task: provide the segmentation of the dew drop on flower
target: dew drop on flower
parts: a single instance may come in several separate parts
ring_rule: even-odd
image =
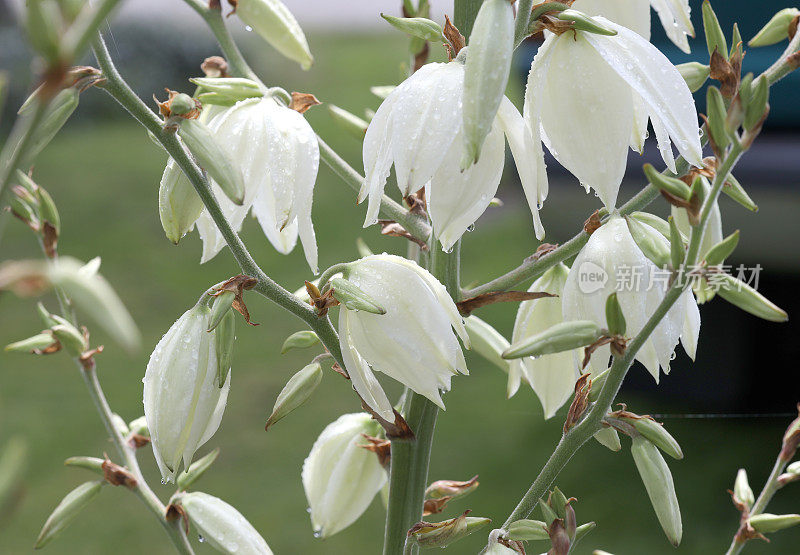
[[[198,535],[198,540],[200,543],[204,543],[206,541],[204,537],[202,535]]]

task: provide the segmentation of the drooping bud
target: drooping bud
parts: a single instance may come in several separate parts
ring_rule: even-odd
[[[351,311],[363,311],[371,314],[384,315],[387,311],[374,299],[353,283],[346,279],[336,277],[330,280],[331,288],[333,292],[333,297]]]
[[[761,47],[775,44],[789,38],[790,27],[795,20],[800,16],[800,11],[796,8],[786,8],[777,12],[747,44],[752,47]]]
[[[439,42],[443,41],[441,26],[432,20],[422,17],[396,17],[380,13],[382,18],[395,28],[413,37],[417,37],[426,41]]]
[[[159,214],[162,227],[167,237],[173,244],[177,244],[182,237],[194,228],[195,223],[204,209],[204,205],[190,181],[174,160],[170,158],[163,172],[159,187]]]
[[[185,472],[179,474],[177,480],[177,485],[179,490],[185,491],[198,480],[215,461],[219,454],[219,447],[200,459],[194,462],[187,468]]]
[[[50,102],[46,110],[41,123],[35,130],[31,139],[31,144],[22,162],[21,167],[29,165],[33,160],[50,142],[60,130],[78,106],[79,100],[79,92],[73,86],[60,91]]]
[[[509,372],[509,362],[502,358],[502,353],[511,346],[506,339],[490,325],[476,316],[472,315],[465,319],[465,325],[472,347],[472,351],[478,354],[491,363],[505,372]]]
[[[265,425],[265,430],[268,430],[270,426],[274,424],[307,401],[313,393],[320,382],[323,374],[320,363],[312,362],[299,371],[291,377],[279,394],[274,405],[272,412]]]
[[[624,335],[626,330],[626,322],[620,305],[616,293],[613,293],[608,296],[606,303],[606,319],[609,330],[610,333],[616,335]]]
[[[244,201],[245,188],[241,170],[236,166],[226,150],[221,147],[208,127],[202,122],[196,119],[182,119],[178,133],[191,153],[197,160],[200,166],[207,171],[227,197],[235,204],[242,205]]]
[[[677,547],[681,541],[682,533],[682,525],[680,511],[671,473],[659,450],[649,441],[642,436],[635,436],[633,440],[631,450],[637,469],[644,484],[652,505],[664,532],[671,543]]]
[[[714,276],[715,283],[718,287],[717,292],[722,298],[741,309],[762,319],[777,322],[783,322],[788,320],[788,314],[750,286],[728,274],[719,274]]]
[[[713,9],[709,0],[704,0],[702,7],[703,24],[709,56],[710,56],[716,51],[725,58],[728,53],[727,43],[717,17]]]
[[[106,459],[96,457],[78,456],[68,458],[64,462],[65,466],[69,466],[89,470],[99,475],[103,476],[103,471],[102,466]]]
[[[340,127],[344,131],[356,138],[363,141],[369,123],[361,118],[335,105],[328,103],[327,106],[332,118]]]
[[[29,0],[26,4],[25,24],[29,39],[34,49],[46,60],[51,63],[55,62],[59,55],[61,36],[61,30],[63,23],[58,1],[52,0]]]
[[[744,189],[739,181],[732,174],[728,174],[728,178],[723,187],[722,191],[735,201],[747,209],[754,212],[758,212],[758,207],[756,204]]]
[[[317,439],[303,465],[302,482],[309,505],[312,526],[318,537],[326,538],[351,525],[368,507],[374,497],[387,480],[386,472],[375,455],[359,445],[363,440],[362,434],[373,436],[379,434],[380,426],[366,413],[345,414],[326,427]]]
[[[313,57],[310,53],[306,37],[296,19],[286,6],[279,0],[228,0],[235,8],[235,12],[244,23],[249,26],[261,37],[286,57],[299,63],[304,70],[308,70],[313,62]]]
[[[602,24],[594,18],[587,15],[577,10],[571,9],[565,9],[555,14],[556,18],[563,21],[568,21],[573,23],[573,29],[590,33],[607,36],[612,36],[617,35],[617,31]]]
[[[601,328],[594,322],[587,320],[574,320],[557,324],[542,332],[532,336],[512,345],[502,355],[504,359],[513,359],[528,356],[538,356],[570,350],[590,345],[599,339],[603,333]]]
[[[739,232],[738,230],[733,233],[709,249],[705,256],[706,264],[709,266],[716,266],[722,264],[724,260],[732,254],[738,244],[739,238]]]
[[[469,38],[469,46],[465,67],[462,116],[463,120],[463,142],[465,149],[461,167],[463,171],[477,162],[484,142],[492,127],[507,85],[514,45],[514,21],[513,8],[509,0],[487,0],[481,4]]]
[[[716,146],[718,152],[722,152],[730,143],[730,131],[727,127],[727,112],[722,94],[718,88],[714,86],[709,86],[707,90],[706,103],[708,129],[712,140]]]
[[[683,236],[678,227],[675,218],[670,215],[668,220],[669,224],[670,255],[673,268],[679,268],[684,260],[686,249]]]
[[[753,82],[751,96],[745,107],[745,114],[743,124],[745,130],[750,131],[758,127],[766,116],[768,112],[769,108],[768,102],[769,98],[769,85],[766,78],[761,77]]]
[[[760,514],[751,516],[748,520],[749,524],[759,533],[770,533],[782,530],[800,524],[800,514],[790,514],[778,515],[767,513]]]
[[[649,182],[660,189],[681,199],[688,200],[690,193],[690,189],[684,182],[679,179],[667,176],[659,172],[650,164],[644,164],[643,170]]]
[[[508,527],[507,532],[508,539],[519,541],[544,540],[549,540],[550,538],[547,530],[548,526],[545,522],[537,520],[523,519],[511,523]]]
[[[27,353],[38,350],[44,349],[54,343],[53,335],[49,333],[42,333],[19,341],[11,343],[5,346],[4,350],[8,352],[16,352]]]
[[[210,309],[201,302],[182,315],[160,340],[150,357],[144,379],[144,409],[155,457],[163,478],[172,482],[178,473],[182,459],[185,468],[190,465],[195,451],[213,435],[219,426],[225,406],[230,385],[230,373],[221,388],[217,382],[219,373],[216,335],[220,333],[221,326],[211,333],[207,332],[210,314]]]
[[[74,357],[80,357],[88,347],[85,336],[76,328],[69,324],[60,324],[50,328],[53,335],[65,349],[69,353]]]
[[[256,98],[264,96],[264,90],[257,82],[244,78],[220,77],[216,78],[208,77],[203,78],[193,78],[189,80],[200,88],[197,97],[204,104],[211,104],[231,106],[240,100],[244,100],[250,98]]]
[[[452,519],[437,523],[419,522],[412,526],[408,533],[407,541],[415,543],[423,548],[445,548],[476,531],[491,522],[491,519],[479,517],[468,517],[469,510],[461,515]]]
[[[710,73],[710,66],[696,62],[689,62],[682,64],[676,65],[676,68],[684,79],[691,92],[696,92],[704,85],[708,78]]]
[[[754,494],[749,484],[747,473],[745,469],[739,469],[735,479],[733,491],[736,499],[747,506],[749,509],[754,504],[755,500]]]
[[[34,545],[35,550],[41,548],[50,542],[71,523],[74,519],[99,493],[105,481],[100,480],[83,483],[67,494],[47,519]]]
[[[272,555],[272,552],[263,538],[241,513],[232,506],[218,498],[201,492],[193,492],[179,494],[173,498],[172,502],[181,506],[185,512],[191,524],[195,526],[198,532],[210,546],[225,554],[244,553],[251,553],[255,555]]]
[[[683,453],[678,443],[670,433],[659,423],[649,417],[635,418],[622,418],[632,425],[639,433],[669,456],[677,460],[683,459]]]
[[[281,348],[281,354],[284,354],[290,350],[295,349],[302,349],[314,346],[320,343],[320,341],[316,333],[311,330],[301,330],[290,335],[284,342]]]

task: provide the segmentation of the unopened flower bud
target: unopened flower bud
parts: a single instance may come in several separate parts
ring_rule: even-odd
[[[543,540],[549,540],[549,536],[546,523],[542,521],[536,520],[522,519],[511,523],[507,530],[507,538],[513,540],[520,541]]]
[[[230,309],[222,318],[219,324],[214,330],[214,336],[217,359],[217,387],[222,388],[227,381],[227,377],[232,364],[232,359],[235,340],[235,313]]]
[[[622,418],[632,425],[643,436],[669,456],[675,459],[679,460],[683,458],[683,453],[678,443],[670,433],[660,424],[651,418],[647,417],[639,418]]]
[[[371,297],[365,293],[352,283],[342,278],[334,278],[330,281],[334,297],[349,310],[356,311],[364,311],[373,314],[381,315],[386,314],[386,310],[382,307]]]
[[[735,201],[747,209],[754,212],[758,212],[758,206],[752,199],[744,189],[739,181],[731,174],[729,174],[722,191]]]
[[[727,125],[727,111],[725,107],[725,102],[719,89],[714,86],[709,86],[707,90],[706,102],[707,120],[708,130],[713,141],[718,151],[722,152],[731,142],[730,132]]]
[[[149,431],[147,425],[147,421],[145,416],[142,416],[128,423],[128,426],[131,432],[131,433],[145,437],[149,437]]]
[[[59,45],[61,41],[61,28],[63,23],[58,1],[52,0],[30,0],[25,4],[27,8],[25,22],[29,40],[36,51],[46,60],[51,63],[55,62],[59,55]]]
[[[480,5],[469,39],[469,47],[465,67],[463,90],[463,142],[465,149],[461,169],[465,169],[477,163],[483,144],[492,127],[506,89],[514,46],[514,19],[513,8],[509,0],[487,0]]]
[[[316,333],[311,330],[302,330],[297,332],[296,332],[287,338],[284,342],[281,348],[281,354],[284,354],[290,350],[295,349],[302,349],[314,346],[320,343],[320,341]]]
[[[34,545],[35,550],[41,548],[50,542],[71,523],[74,519],[99,493],[105,481],[100,480],[83,483],[67,494],[47,519]]]
[[[557,486],[551,492],[548,501],[549,506],[554,509],[559,518],[564,519],[566,515],[566,508],[568,504],[568,500],[561,490]]]
[[[689,62],[687,63],[677,65],[676,68],[684,79],[691,92],[696,92],[704,85],[708,78],[710,73],[710,66],[696,62]]]
[[[265,425],[265,429],[268,430],[270,426],[274,424],[307,401],[320,383],[323,374],[321,369],[321,365],[317,362],[313,362],[303,368],[291,377],[279,394],[274,405],[272,412]]]
[[[103,471],[102,466],[106,459],[96,457],[78,456],[68,458],[64,462],[65,466],[69,466],[89,470],[99,475],[103,476]]]
[[[69,324],[59,324],[51,328],[52,334],[71,355],[79,358],[87,348],[86,340],[82,333],[76,328]]]
[[[235,13],[245,24],[249,26],[260,36],[275,48],[283,55],[299,63],[304,70],[309,69],[313,61],[306,38],[300,26],[288,8],[279,0],[229,0],[236,8]]]
[[[754,504],[755,500],[754,494],[749,484],[747,473],[745,469],[739,469],[736,476],[733,489],[735,497],[737,500],[743,503],[749,508]]]
[[[215,461],[219,454],[219,447],[200,459],[194,462],[187,468],[185,472],[179,474],[177,480],[177,485],[179,490],[185,491],[198,480]]]
[[[608,296],[606,303],[606,320],[609,327],[609,333],[616,335],[624,335],[626,330],[626,322],[620,305],[616,293],[613,293]]]
[[[36,306],[38,314],[42,322],[43,326],[49,328],[57,323],[55,319],[53,319],[51,314],[41,302],[38,302]]]
[[[185,119],[180,122],[179,134],[191,153],[197,160],[200,166],[207,171],[210,176],[230,200],[237,205],[242,205],[244,201],[245,188],[241,170],[236,166],[226,150],[221,147],[208,127],[202,122],[196,119]]]
[[[223,318],[230,310],[235,299],[236,293],[230,290],[224,290],[217,294],[214,298],[211,305],[211,316],[209,322],[209,329],[206,331],[212,331],[219,325]]]
[[[605,427],[595,433],[593,437],[602,445],[612,451],[616,452],[621,449],[621,443],[617,431],[611,427]]]
[[[586,346],[598,340],[602,335],[602,329],[592,321],[586,320],[573,320],[554,325],[540,333],[532,336],[512,345],[501,355],[506,359],[514,359],[529,356],[538,356],[570,350]]]
[[[558,517],[557,513],[546,503],[541,499],[539,499],[538,506],[542,513],[544,520],[548,527],[555,521]]]
[[[198,532],[210,546],[223,553],[231,555],[235,553],[259,555],[272,555],[272,552],[264,539],[239,511],[219,498],[200,492],[192,492],[179,494],[173,498],[173,503],[179,504],[186,513],[191,524],[195,526]]]
[[[786,469],[786,472],[790,474],[795,474],[800,475],[800,461],[796,461],[788,465]]]
[[[8,352],[19,352],[26,353],[46,348],[54,343],[54,337],[49,333],[41,333],[25,339],[6,345],[4,350]]]
[[[643,254],[659,268],[669,267],[671,260],[671,255],[670,248],[664,236],[651,227],[633,218],[626,218],[627,224],[632,238]]]
[[[218,382],[218,353],[215,336],[220,332],[219,328],[211,333],[207,332],[210,314],[209,308],[202,303],[198,303],[179,318],[157,344],[149,360],[144,379],[144,409],[155,457],[163,478],[173,482],[180,468],[181,458],[185,467],[190,466],[194,452],[214,434],[219,426],[225,406],[230,385],[230,373],[220,388]]]
[[[595,19],[577,10],[567,9],[559,12],[554,16],[559,20],[572,22],[574,29],[600,35],[613,36],[617,34],[617,31],[603,25]]]
[[[728,274],[717,274],[714,278],[719,287],[717,292],[722,298],[741,309],[762,319],[777,322],[783,322],[788,320],[788,314],[747,284]]]
[[[771,533],[800,524],[800,514],[790,514],[778,515],[767,513],[760,514],[751,516],[748,521],[751,526],[759,533]]]
[[[752,47],[760,47],[772,45],[782,41],[788,38],[790,26],[794,20],[800,16],[800,11],[796,8],[785,8],[776,13],[752,39],[747,44]]]
[[[182,237],[194,228],[195,223],[204,209],[204,205],[194,188],[191,182],[174,160],[170,158],[165,167],[159,186],[159,214],[162,227],[167,237],[173,244],[177,244]]]
[[[677,225],[675,217],[671,215],[668,220],[669,229],[670,253],[671,262],[673,268],[679,268],[684,260],[686,251],[686,246],[683,235]],[[712,233],[714,230],[707,230],[708,233]]]
[[[644,164],[643,170],[649,182],[660,189],[677,197],[685,200],[689,200],[690,189],[684,182],[678,179],[667,176],[659,172],[650,164]]]
[[[359,445],[363,440],[363,434],[374,436],[379,433],[379,425],[366,413],[345,414],[326,427],[317,439],[303,465],[302,482],[309,505],[311,522],[316,535],[323,538],[328,537],[349,526],[368,508],[374,497],[387,481],[386,472],[375,455]]]
[[[446,521],[436,523],[420,522],[410,528],[407,541],[414,542],[422,548],[444,548],[465,537],[490,523],[491,519],[479,517],[468,517],[469,510],[461,515]]]
[[[417,37],[426,41],[439,42],[443,41],[441,26],[432,20],[422,17],[396,17],[380,13],[381,17],[394,27],[399,30],[413,37]]]
[[[465,496],[475,490],[479,486],[478,475],[467,481],[442,480],[436,481],[429,485],[425,492],[425,497],[429,499],[440,499],[444,497],[452,498]]]
[[[728,50],[726,40],[718,19],[713,9],[709,0],[704,0],[702,7],[703,24],[709,56],[716,50],[722,56],[727,59]]]
[[[204,104],[213,104],[231,106],[237,102],[243,100],[250,98],[258,98],[264,96],[265,90],[257,83],[249,79],[243,78],[220,77],[216,78],[208,77],[203,78],[193,78],[189,80],[199,87],[197,98]]]
[[[769,99],[769,85],[765,77],[760,77],[753,82],[751,96],[745,107],[745,114],[743,124],[745,130],[750,131],[756,128],[763,120],[766,116],[769,109],[768,101]]]
[[[705,256],[706,264],[709,266],[714,266],[722,264],[733,252],[738,244],[739,238],[739,232],[738,230],[733,233],[709,249]]]
[[[31,144],[24,160],[25,165],[32,161],[50,142],[60,130],[78,106],[79,100],[79,93],[77,89],[71,87],[62,90],[51,100],[46,110],[41,123],[36,129],[31,139]]]
[[[680,511],[671,473],[658,448],[642,436],[635,436],[633,440],[631,450],[637,469],[644,484],[653,507],[660,523],[669,541],[675,546],[679,545],[682,535],[682,525]]]

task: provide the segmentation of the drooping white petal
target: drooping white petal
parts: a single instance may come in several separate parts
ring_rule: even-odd
[[[657,125],[661,125],[685,159],[695,166],[702,166],[702,148],[700,142],[696,110],[693,98],[685,82],[678,71],[659,50],[636,33],[602,17],[597,17],[598,21],[617,31],[616,36],[604,36],[588,33],[582,33],[586,40],[615,72],[637,93],[648,106],[649,116],[653,121],[657,136],[659,132]],[[669,164],[669,160],[665,156],[665,162]],[[666,155],[662,148],[662,156]]]
[[[631,89],[603,59],[587,40],[588,33],[566,33],[554,39],[542,59],[538,53],[532,65],[526,99],[537,103],[536,109],[530,109],[530,114],[540,113],[542,136],[544,143],[559,162],[581,181],[587,190],[592,186],[609,210],[615,206],[618,190],[626,168],[627,152],[633,126],[633,114]],[[549,66],[543,76],[538,70],[537,65],[544,63]],[[530,84],[541,79],[545,82],[532,88]],[[534,88],[540,88],[538,100],[535,96]]]
[[[461,124],[461,110],[464,70],[463,63],[456,61],[448,63],[431,63],[424,66],[407,79],[389,95],[394,98],[392,109],[392,152],[400,192],[405,196],[422,188],[431,178],[441,162],[443,152],[447,151]]]
[[[644,144],[648,136],[648,126],[649,118],[648,107],[638,94],[632,91],[633,107],[634,112],[633,123],[633,128],[630,143],[630,148],[640,154],[643,154]]]
[[[375,435],[378,431],[376,424],[367,413],[345,414],[326,427],[317,439],[303,465],[302,482],[309,505],[312,525],[316,533],[323,538],[329,537],[353,523],[368,507],[376,494],[387,482],[387,475],[374,454],[359,446],[364,442],[362,434]]]
[[[368,405],[385,419],[394,422],[393,408],[391,403],[366,362],[354,347],[350,330],[350,312],[341,308],[339,318],[339,332],[340,346],[344,363],[352,384],[356,391]]]
[[[573,394],[575,381],[580,377],[574,362],[574,350],[537,357],[528,357],[511,361],[514,377],[509,373],[509,397],[518,387],[519,375],[523,375],[541,401],[545,419],[551,418],[556,412]],[[561,301],[559,297],[536,299],[520,303],[512,337],[512,343],[518,342],[563,321],[562,314]],[[532,284],[528,291],[546,292],[561,296],[569,269],[562,263],[550,269]]]
[[[392,163],[392,141],[393,125],[392,112],[394,103],[397,97],[390,94],[382,103],[371,120],[365,135],[362,152],[365,172],[365,179],[359,192],[357,202],[362,203],[368,196],[369,200],[364,226],[367,227],[376,223],[380,207],[380,203]]]
[[[433,226],[434,233],[442,244],[444,250],[449,251],[467,230],[483,213],[489,205],[497,190],[503,172],[505,142],[500,127],[496,123],[484,142],[479,161],[462,172],[460,167],[463,142],[459,133],[444,156],[441,164],[426,188],[429,212]]]
[[[701,321],[699,310],[697,303],[692,293],[691,289],[687,289],[683,294],[682,300],[685,304],[685,318],[681,336],[681,342],[687,354],[693,361],[695,360],[699,336]]]
[[[668,37],[677,46],[685,53],[690,52],[687,35],[694,37],[695,31],[691,19],[691,12],[689,4],[689,0],[650,0],[650,3],[657,13]]]
[[[220,499],[202,492],[192,492],[188,493],[180,493],[175,500],[185,511],[187,519],[195,526],[198,533],[211,547],[222,553],[237,553],[243,555],[272,555],[272,552],[264,539],[239,511],[229,504]]]
[[[545,232],[540,218],[539,211],[548,193],[548,180],[538,124],[532,126],[520,115],[518,110],[508,98],[504,97],[501,102],[496,121],[504,131],[519,174],[521,183],[533,217],[535,234],[538,240],[543,239]]]

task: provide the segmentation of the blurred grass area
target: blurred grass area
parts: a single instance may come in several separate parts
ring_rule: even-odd
[[[112,407],[128,421],[141,415],[141,380],[150,350],[175,319],[210,285],[239,271],[227,249],[205,266],[199,266],[200,242],[194,233],[174,247],[163,236],[157,213],[157,184],[166,158],[134,123],[121,120],[71,122],[37,162],[35,177],[56,199],[64,221],[60,253],[86,259],[103,256],[102,273],[113,283],[143,331],[143,348],[134,356],[125,355],[98,330],[93,339],[108,348],[98,359],[99,376]],[[329,371],[311,402],[266,433],[262,426],[282,385],[316,352],[278,353],[285,336],[301,328],[301,321],[252,293],[247,300],[256,327],[239,326],[230,398],[221,429],[198,455],[220,446],[219,460],[198,487],[233,504],[260,530],[276,553],[376,553],[380,551],[384,512],[379,500],[352,527],[324,541],[312,538],[300,477],[301,464],[320,431],[342,413],[360,410],[349,384]],[[504,374],[469,354],[471,376],[455,378],[438,423],[430,480],[480,477],[481,487],[464,500],[452,503],[441,518],[449,518],[468,508],[501,524],[536,474],[559,438],[563,413],[544,423],[540,407],[529,387],[506,402]],[[43,521],[67,491],[92,476],[81,470],[64,468],[60,462],[72,455],[115,456],[74,366],[62,355],[38,358],[0,353],[0,445],[16,433],[29,441],[31,456],[24,483],[25,496],[14,514],[0,524],[0,553],[28,553]],[[680,553],[723,553],[739,519],[727,494],[739,465],[748,468],[755,488],[764,481],[776,453],[784,421],[674,421],[667,423],[686,451],[685,461],[670,461],[683,511],[684,539]],[[598,547],[620,555],[673,553],[657,523],[627,450],[614,454],[592,441],[564,471],[557,484],[575,498],[579,522],[594,520],[599,526],[575,552],[585,554]],[[402,42],[394,36],[316,37],[311,41],[318,59],[314,70],[304,74],[271,54],[258,64],[269,82],[304,91],[353,111],[378,105],[367,86],[396,83],[401,77]],[[54,553],[171,553],[171,545],[146,508],[127,492],[109,487],[47,550]],[[499,194],[507,201],[502,209],[491,209],[464,242],[464,282],[483,280],[513,266],[535,249],[529,214],[510,172]],[[355,206],[353,193],[324,166],[320,171],[313,207],[322,267],[356,257],[355,238],[361,235],[373,250],[403,253],[403,240],[380,237],[375,227],[362,231],[363,209]],[[241,234],[265,271],[292,291],[310,276],[299,247],[289,257],[276,254],[253,221],[248,219]],[[28,336],[41,329],[31,301],[0,296],[0,344]],[[314,128],[355,166],[360,169],[360,144],[337,131],[323,106],[307,113]],[[38,248],[30,233],[16,221],[9,221],[1,244],[2,259],[38,257]],[[747,552],[796,554],[800,532],[786,531],[775,536],[771,545],[754,544]],[[480,315],[510,336],[515,306],[490,306]],[[639,412],[704,409],[624,397],[632,409]],[[149,447],[140,452],[141,463],[158,494],[166,501],[172,490],[159,484]],[[781,492],[771,508],[774,512],[798,512],[798,492]],[[476,553],[485,541],[485,532],[454,545],[452,553]],[[555,200],[547,219],[557,222],[563,201]],[[529,552],[546,549],[531,543]],[[596,201],[581,194],[581,203]],[[197,544],[200,553],[211,549]],[[396,394],[396,384],[386,384]]]

